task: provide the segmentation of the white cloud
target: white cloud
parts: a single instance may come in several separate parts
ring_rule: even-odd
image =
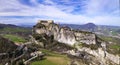
[[[56,22],[69,23],[79,24],[91,22],[98,24],[116,25],[120,25],[119,20],[120,22],[120,16],[114,16],[119,13],[117,8],[118,6],[117,2],[118,0],[115,1],[115,2],[112,0],[90,0],[85,2],[86,6],[81,6],[83,10],[83,11],[87,12],[83,14],[76,14],[76,15],[72,13],[70,13],[74,10],[75,6],[75,4],[74,5],[74,6],[70,5],[72,6],[61,5],[57,5],[56,3],[51,0],[45,0],[45,3],[51,4],[52,5],[47,5],[38,3],[36,0],[31,0],[30,2],[34,4],[36,6],[31,7],[31,6],[21,4],[21,3],[17,1],[19,0],[0,0],[0,16],[34,16],[37,18],[30,19],[32,18],[27,18],[27,19],[25,18],[21,19],[23,18],[17,19],[19,18],[7,18],[10,20],[8,20],[5,18],[1,18],[0,17],[1,21],[7,22],[10,21],[17,24],[17,23],[21,23],[26,21],[27,23],[30,22],[36,22],[37,19],[54,19]],[[111,11],[113,11],[109,14],[104,14],[107,12]],[[68,1],[70,0],[66,0],[66,3],[70,2]],[[103,11],[107,9],[106,8],[109,10],[109,11]],[[118,23],[119,24],[115,24],[114,22]],[[75,2],[73,3],[77,3]],[[37,15],[38,17],[36,17]],[[93,15],[95,16],[92,16]]]
[[[24,23],[22,24],[27,23],[33,23],[33,21],[38,22],[34,20],[36,19],[32,18],[34,19],[26,18],[19,18],[21,19],[17,18],[0,18],[0,23],[11,24],[17,24],[15,25],[20,24]]]
[[[84,8],[86,12],[86,13],[91,14],[99,14],[103,13],[101,14],[109,13],[109,12],[117,9],[118,11],[119,7],[119,0],[91,0],[84,2],[86,3],[86,7],[85,5]]]

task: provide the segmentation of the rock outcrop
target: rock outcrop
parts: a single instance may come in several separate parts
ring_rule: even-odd
[[[39,20],[37,24],[33,27],[33,34],[37,34],[38,36],[38,37],[33,36],[34,39],[35,37],[34,41],[38,43],[35,44],[39,44],[38,40],[37,42],[36,39],[39,39],[40,42],[40,39],[44,42],[41,42],[40,43],[51,44],[51,48],[58,49],[59,47],[59,50],[65,48],[63,44],[61,48],[61,46],[56,46],[56,48],[54,48],[55,46],[53,45],[57,45],[61,43],[63,43],[64,43],[70,46],[75,47],[75,49],[78,49],[76,50],[80,52],[77,52],[73,51],[67,54],[70,54],[74,56],[84,56],[79,58],[82,58],[87,59],[91,59],[93,60],[88,60],[89,63],[90,61],[89,65],[111,65],[109,64],[115,65],[119,65],[120,63],[120,57],[117,55],[111,54],[106,51],[107,49],[107,43],[104,41],[100,39],[96,36],[97,35],[91,32],[76,30],[74,30],[68,27],[61,27],[57,24],[54,23],[53,20]],[[56,40],[54,41],[61,42],[57,44],[55,44],[51,43],[51,40]],[[85,54],[80,53],[82,52],[85,52]],[[47,46],[45,45],[43,44],[43,46]],[[42,36],[39,36],[40,34]],[[47,35],[47,39],[46,37]],[[66,51],[65,49],[64,51]],[[68,49],[67,50],[68,52]],[[85,58],[84,57],[85,55]]]
[[[13,44],[15,43],[7,39],[2,37],[1,35],[0,37],[0,46],[1,50],[0,48],[0,53],[4,53],[14,51],[17,47],[17,45]]]
[[[19,45],[17,45],[13,42],[8,39],[4,38],[1,36],[0,37],[0,65],[20,65],[21,63],[25,63],[23,64],[22,65],[26,64],[24,65],[27,65],[27,63],[36,58],[42,58],[44,54],[41,53],[43,52],[38,51],[35,47],[31,45],[31,42],[27,42],[23,44]],[[25,61],[23,61],[24,58]]]
[[[90,32],[83,31],[73,30],[71,28],[67,27],[59,27],[59,25],[54,23],[52,20],[39,20],[39,22],[34,26],[33,31],[34,33],[39,34],[43,34],[44,33],[48,35],[48,36],[53,35],[54,36],[54,40],[64,43],[71,45],[72,45],[78,42],[80,43],[81,41],[81,43],[90,44],[96,44],[96,35],[94,33]]]

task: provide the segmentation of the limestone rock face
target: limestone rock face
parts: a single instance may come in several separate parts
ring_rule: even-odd
[[[101,48],[99,48],[96,50],[92,50],[89,48],[84,47],[82,48],[78,48],[79,51],[84,51],[96,57],[100,64],[105,65],[109,65],[110,63],[115,65],[119,64],[120,62],[120,57],[118,55],[114,55],[109,53],[105,51]],[[115,64],[115,63],[116,63],[117,64]]]
[[[88,44],[96,44],[96,35],[90,32],[79,31],[75,31],[74,33],[77,41]]]
[[[92,33],[88,32],[81,31],[71,30],[71,28],[67,27],[59,27],[59,25],[54,23],[53,20],[39,20],[39,22],[34,26],[33,31],[34,33],[41,34],[45,33],[46,34],[49,36],[52,35],[54,36],[54,40],[58,41],[59,42],[65,43],[71,45],[75,44],[75,43],[79,42],[87,44],[96,44],[96,35]]]
[[[109,64],[115,65],[119,65],[120,63],[120,57],[117,55],[111,54],[107,52],[107,43],[104,41],[103,41],[97,37],[94,33],[90,32],[83,31],[77,30],[72,30],[71,28],[67,27],[61,27],[57,24],[54,23],[53,20],[40,20],[33,28],[33,33],[39,35],[44,35],[44,34],[48,36],[48,38],[44,39],[44,38],[43,36],[43,40],[49,41],[49,39],[52,35],[53,36],[52,40],[54,40],[61,43],[57,43],[59,44],[63,43],[67,44],[71,47],[70,45],[76,46],[74,47],[80,52],[75,52],[74,50],[67,53],[72,55],[75,56],[82,56],[79,58],[82,58],[89,61],[87,62],[90,62],[89,65],[111,65]],[[62,48],[65,48],[63,44],[63,47],[56,47],[61,49],[58,49],[61,51]],[[62,51],[64,52],[65,51],[66,53],[66,50]],[[53,43],[49,43],[51,45],[53,45],[51,44]],[[85,54],[82,53],[85,52]],[[48,44],[48,42],[46,43]],[[52,47],[54,46],[52,46],[50,46]]]
[[[72,45],[76,42],[74,34],[74,32],[69,29],[71,28],[64,27],[62,28],[61,28],[59,33],[57,37],[58,38],[54,40],[58,40],[59,42],[66,43]]]

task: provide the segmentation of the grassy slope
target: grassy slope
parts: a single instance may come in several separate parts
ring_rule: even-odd
[[[0,29],[0,30],[4,32],[15,32],[13,33],[18,32],[22,32],[27,33],[32,31],[28,28],[24,28],[16,27],[12,28],[8,27],[4,27],[6,28]]]
[[[36,61],[31,64],[32,65],[56,65],[56,64],[48,60],[43,60],[41,61]]]
[[[31,33],[31,28],[17,27],[19,26],[9,27],[7,26],[3,28],[0,28],[0,35],[1,35],[6,38],[7,38],[12,41],[18,43],[22,43],[26,42],[26,39],[28,39],[28,35],[32,34]]]
[[[16,43],[23,43],[27,41],[22,37],[16,35],[10,34],[4,34],[6,35],[1,35],[4,37]]]
[[[31,30],[32,32],[31,28],[18,27],[3,27],[5,28],[0,28],[0,34],[2,35],[7,34],[11,34],[20,35],[18,36],[26,37],[31,34]]]
[[[7,39],[2,37],[1,35],[0,37],[0,53],[2,53],[15,50],[17,46],[14,44],[15,43]]]
[[[45,56],[46,59],[39,61],[32,62],[31,65],[67,65],[70,61],[70,59],[65,55],[61,55],[57,53],[50,51],[46,50],[42,50],[43,52],[44,53],[48,56]]]

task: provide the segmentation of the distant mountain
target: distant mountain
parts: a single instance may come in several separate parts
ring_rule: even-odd
[[[67,26],[74,29],[77,29],[85,31],[89,31],[94,32],[97,27],[98,26],[93,23],[88,23],[86,24],[81,25],[71,24],[59,24],[62,26]]]
[[[0,23],[0,29],[7,27],[13,28],[18,27],[18,26],[10,24],[4,24]]]
[[[94,32],[97,27],[98,26],[92,23],[86,23],[88,24],[80,25],[79,29],[80,28],[82,30],[84,30]]]
[[[31,23],[27,24],[18,24],[18,26],[23,27],[27,27],[31,28],[36,24],[34,23]]]
[[[17,25],[11,24],[6,24],[0,23],[0,28],[6,28],[4,27],[15,28],[32,28],[33,26],[33,24],[21,24]]]
[[[96,25],[93,23],[89,23],[81,25],[73,24],[60,24],[60,26],[67,26],[74,29],[79,29],[80,30],[93,32],[100,35],[108,36],[120,38],[120,26],[115,26],[101,25]]]

